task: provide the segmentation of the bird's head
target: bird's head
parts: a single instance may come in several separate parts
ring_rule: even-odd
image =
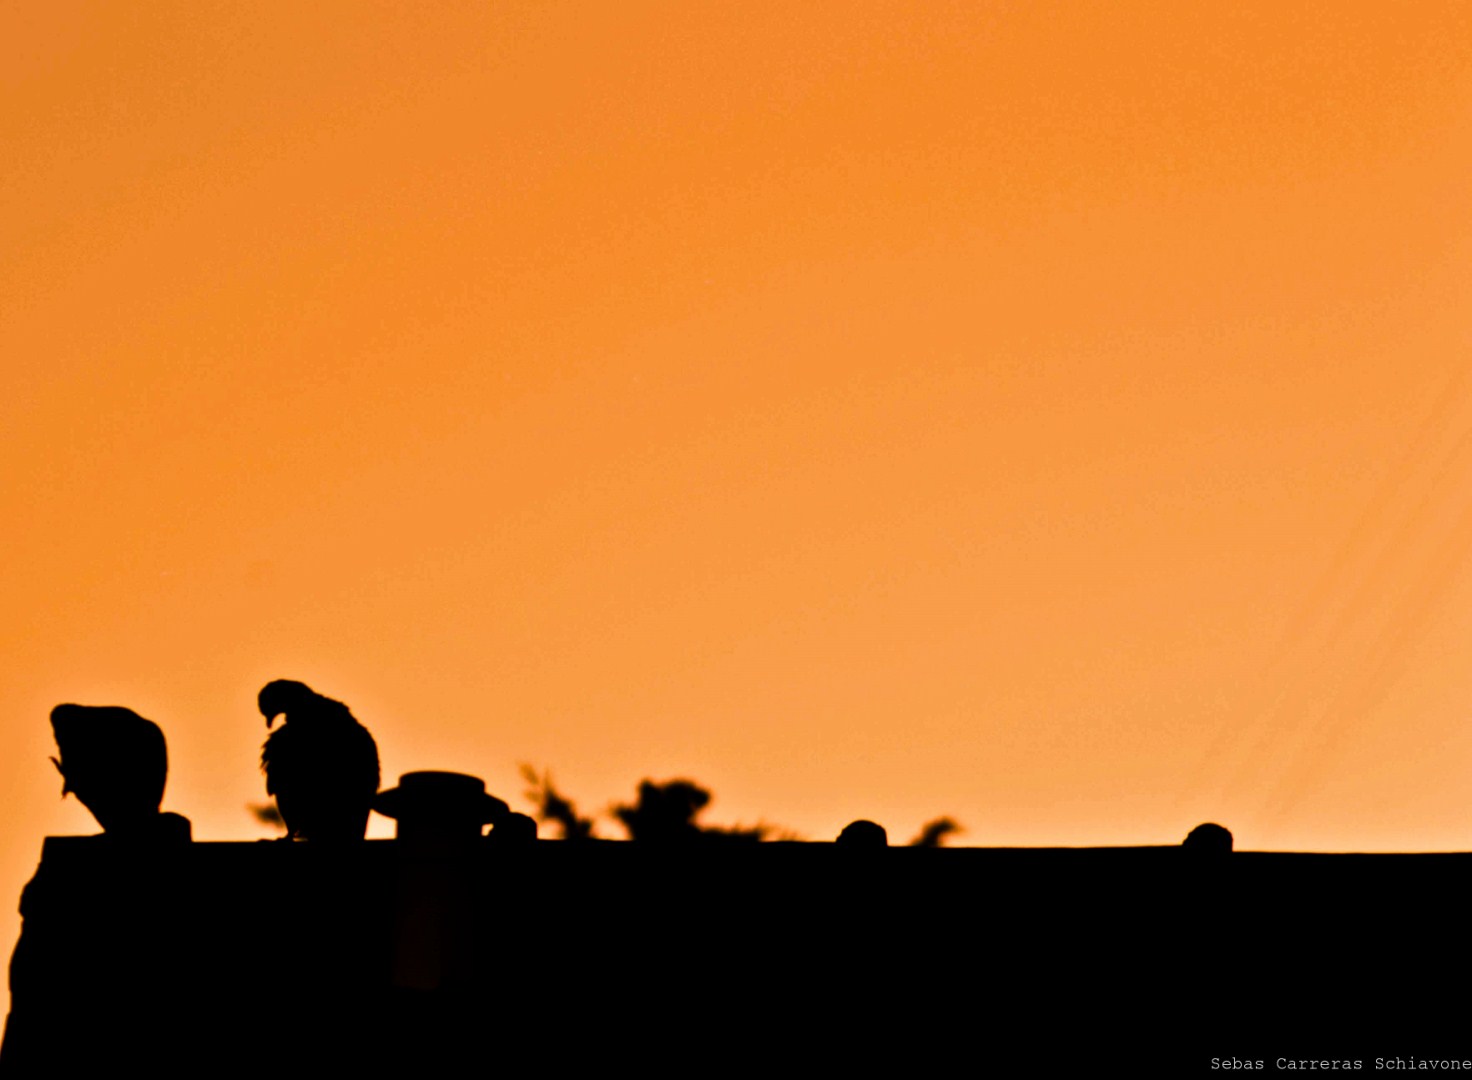
[[[270,682],[258,693],[258,706],[261,713],[266,719],[267,728],[271,727],[276,717],[289,712],[301,702],[316,696],[307,685],[298,681],[281,679]]]

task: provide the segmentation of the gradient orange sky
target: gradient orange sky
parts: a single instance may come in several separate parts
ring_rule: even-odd
[[[201,840],[267,836],[245,807],[263,800],[255,693],[271,677],[294,677],[350,704],[379,740],[386,784],[414,768],[463,769],[524,810],[519,763],[545,767],[589,811],[631,796],[639,778],[689,776],[714,789],[711,822],[773,822],[818,840],[867,815],[904,841],[930,816],[953,814],[971,845],[1173,843],[1204,818],[1228,824],[1242,849],[1472,850],[1472,504],[1472,8],[1464,3],[287,4],[190,3],[19,5],[0,10],[0,217],[5,649],[0,897],[17,897],[47,834],[94,831],[50,766],[49,708],[60,701],[129,705],[165,728],[173,761],[166,807],[189,815]]]

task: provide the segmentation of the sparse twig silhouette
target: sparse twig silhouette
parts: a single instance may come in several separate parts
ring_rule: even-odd
[[[549,772],[545,771],[540,775],[528,764],[521,767],[522,775],[531,786],[525,796],[537,806],[536,817],[542,821],[555,823],[561,827],[563,839],[576,841],[594,838],[594,823],[592,819],[579,816],[573,803],[561,795],[554,787]]]
[[[922,828],[919,834],[910,842],[909,846],[930,848],[943,846],[947,837],[963,831],[960,825],[952,818],[945,816],[927,822]]]
[[[698,819],[712,801],[712,792],[687,778],[661,782],[645,779],[638,785],[636,801],[612,805],[608,813],[622,826],[630,841],[668,843],[710,840],[735,840],[749,842],[801,839],[797,833],[762,822],[753,825],[715,826],[702,824]],[[556,789],[548,771],[539,772],[525,763],[520,771],[530,786],[525,795],[536,807],[536,818],[559,825],[564,839],[579,840],[595,837],[593,818],[580,816],[573,802]],[[946,816],[927,822],[909,846],[942,847],[948,837],[964,830],[953,818]]]

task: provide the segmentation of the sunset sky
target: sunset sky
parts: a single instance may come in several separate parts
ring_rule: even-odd
[[[773,823],[815,840],[868,816],[905,841],[929,818],[950,813],[976,846],[1177,843],[1200,820],[1221,821],[1247,850],[1472,850],[1472,7],[1464,3],[435,3],[32,3],[0,9],[0,318],[4,635],[0,900],[9,913],[47,835],[96,831],[51,767],[50,707],[61,702],[127,705],[162,725],[172,754],[166,807],[191,817],[197,839],[261,838],[258,688],[286,676],[347,702],[379,740],[386,787],[416,768],[469,771],[523,810],[522,762],[544,769],[587,811],[604,811],[646,778],[690,777],[714,790],[711,823]]]

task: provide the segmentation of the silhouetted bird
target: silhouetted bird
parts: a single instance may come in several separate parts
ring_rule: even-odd
[[[63,703],[52,710],[51,721],[61,758],[50,758],[64,779],[62,795],[75,794],[109,836],[153,840],[190,839],[189,821],[177,814],[159,813],[168,770],[166,741],[159,726],[127,708],[112,706],[97,707]]]
[[[261,758],[268,794],[274,796],[289,838],[319,841],[362,840],[379,783],[379,760],[375,741],[344,704],[316,693],[302,682],[275,679],[261,690],[257,701],[269,728],[277,716],[285,714],[285,724],[266,739]]]

